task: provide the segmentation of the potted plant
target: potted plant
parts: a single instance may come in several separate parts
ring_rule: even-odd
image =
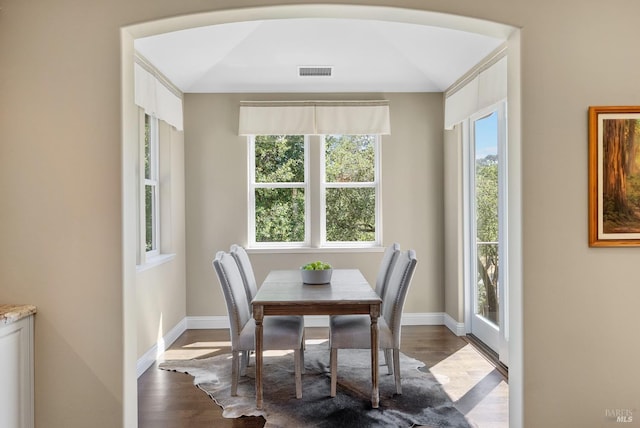
[[[301,267],[301,271],[303,283],[308,284],[325,284],[330,282],[332,273],[332,267],[330,264],[320,261],[315,261],[306,264]]]

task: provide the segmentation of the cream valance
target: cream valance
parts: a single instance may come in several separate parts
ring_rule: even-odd
[[[459,123],[485,108],[507,98],[507,56],[503,57],[490,66],[479,73],[458,90],[445,98],[445,129],[452,129],[455,124]]]
[[[269,101],[262,102],[256,101],[241,102],[239,120],[239,135],[298,135],[343,134],[355,135],[370,134],[390,134],[389,101],[383,100],[379,101]]]
[[[135,90],[135,104],[144,109],[146,113],[166,122],[179,130],[183,130],[183,108],[182,99],[176,95],[152,74],[136,62],[134,66]]]

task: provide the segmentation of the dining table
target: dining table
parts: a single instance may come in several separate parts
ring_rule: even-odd
[[[255,368],[256,408],[263,409],[263,321],[265,316],[290,315],[326,315],[369,314],[371,321],[371,378],[372,382],[371,403],[373,408],[379,408],[378,369],[378,319],[382,300],[368,282],[359,269],[333,269],[330,282],[325,284],[307,284],[303,282],[300,269],[270,271],[252,301],[253,316],[255,320]]]

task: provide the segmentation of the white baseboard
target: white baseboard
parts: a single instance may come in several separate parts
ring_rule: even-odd
[[[451,317],[448,313],[444,313],[444,325],[450,329],[456,336],[462,336],[466,335],[465,324],[457,321]]]
[[[184,318],[175,326],[161,339],[138,359],[136,369],[138,378],[150,367],[154,364],[160,355],[165,352],[166,348],[172,345],[179,336],[186,330],[188,325],[187,318]]]
[[[230,327],[229,320],[228,316],[186,316],[187,326],[188,329],[227,329]]]
[[[443,313],[402,313],[402,325],[415,325],[443,325]]]

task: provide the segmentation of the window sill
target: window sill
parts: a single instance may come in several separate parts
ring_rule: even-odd
[[[176,254],[172,253],[168,254],[160,254],[155,256],[149,257],[146,259],[144,264],[136,265],[136,272],[139,273],[171,261],[176,257]]]
[[[247,253],[260,254],[284,254],[307,253],[373,253],[384,252],[385,247],[377,246],[371,247],[293,247],[273,247],[269,248],[261,247],[246,248]]]

